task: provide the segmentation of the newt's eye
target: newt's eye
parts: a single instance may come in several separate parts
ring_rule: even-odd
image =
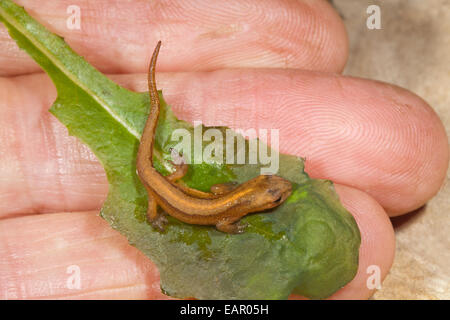
[[[282,198],[282,196],[280,196],[273,202],[277,203],[281,202]]]

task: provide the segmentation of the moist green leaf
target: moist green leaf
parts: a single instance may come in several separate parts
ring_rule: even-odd
[[[280,169],[278,174],[292,181],[294,188],[292,195],[282,205],[271,212],[251,215],[243,219],[249,226],[244,234],[230,235],[219,232],[213,227],[188,225],[170,217],[165,233],[157,232],[146,222],[147,195],[136,174],[135,159],[140,137],[149,109],[148,94],[132,92],[115,84],[90,65],[67,45],[62,38],[50,32],[32,18],[20,7],[8,0],[0,0],[0,19],[7,27],[11,36],[49,75],[57,88],[58,96],[50,110],[68,129],[70,134],[76,136],[89,146],[104,166],[109,183],[109,193],[100,214],[112,226],[128,238],[129,242],[143,252],[157,265],[161,275],[161,289],[173,297],[194,297],[198,299],[286,299],[291,291],[311,298],[326,298],[354,278],[357,270],[360,235],[354,219],[341,205],[330,181],[310,179],[303,170],[303,159],[294,156],[280,155]],[[258,175],[262,165],[225,165],[217,162],[192,165],[184,181],[187,185],[206,191],[211,185],[229,181],[242,182]],[[177,144],[170,139],[172,131],[181,128],[194,132],[191,125],[176,118],[163,101],[163,108],[156,136],[155,165],[160,172],[167,174],[173,169],[167,161],[170,157],[170,148]],[[243,148],[248,152],[248,140]],[[226,128],[217,128],[223,132]]]

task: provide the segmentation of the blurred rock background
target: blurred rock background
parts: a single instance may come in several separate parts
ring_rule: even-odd
[[[388,0],[384,1],[366,0],[334,0],[333,3],[343,18],[349,35],[350,49],[350,57],[344,74],[373,79],[395,84],[408,89],[425,99],[436,111],[446,126],[448,136],[450,136],[450,0]],[[396,257],[392,269],[373,299],[450,299],[450,170],[439,194],[422,208],[405,216],[392,219],[396,234]],[[366,22],[369,15],[366,11],[369,5],[378,5],[381,10],[381,30],[367,29]]]

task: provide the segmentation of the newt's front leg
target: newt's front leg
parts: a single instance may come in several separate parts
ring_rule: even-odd
[[[243,233],[248,225],[247,223],[246,223],[231,221],[224,219],[225,220],[221,220],[215,225],[217,229],[218,230],[227,233],[234,234],[238,234]]]

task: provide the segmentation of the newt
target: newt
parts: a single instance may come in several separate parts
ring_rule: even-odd
[[[260,175],[237,186],[233,186],[229,184],[214,185],[209,193],[187,187],[176,182],[186,174],[189,166],[185,163],[175,165],[176,171],[168,176],[163,176],[153,167],[153,157],[154,137],[158,122],[160,110],[160,101],[155,79],[155,67],[161,44],[160,40],[153,53],[148,72],[148,83],[150,99],[150,112],[145,125],[139,146],[136,162],[137,172],[148,193],[148,203],[147,218],[155,228],[163,230],[167,220],[165,216],[156,209],[158,205],[169,215],[185,223],[200,225],[213,225],[220,231],[228,233],[240,233],[244,232],[246,225],[238,221],[249,213],[262,211],[276,207],[283,203],[292,192],[292,186],[290,181],[276,175]]]

